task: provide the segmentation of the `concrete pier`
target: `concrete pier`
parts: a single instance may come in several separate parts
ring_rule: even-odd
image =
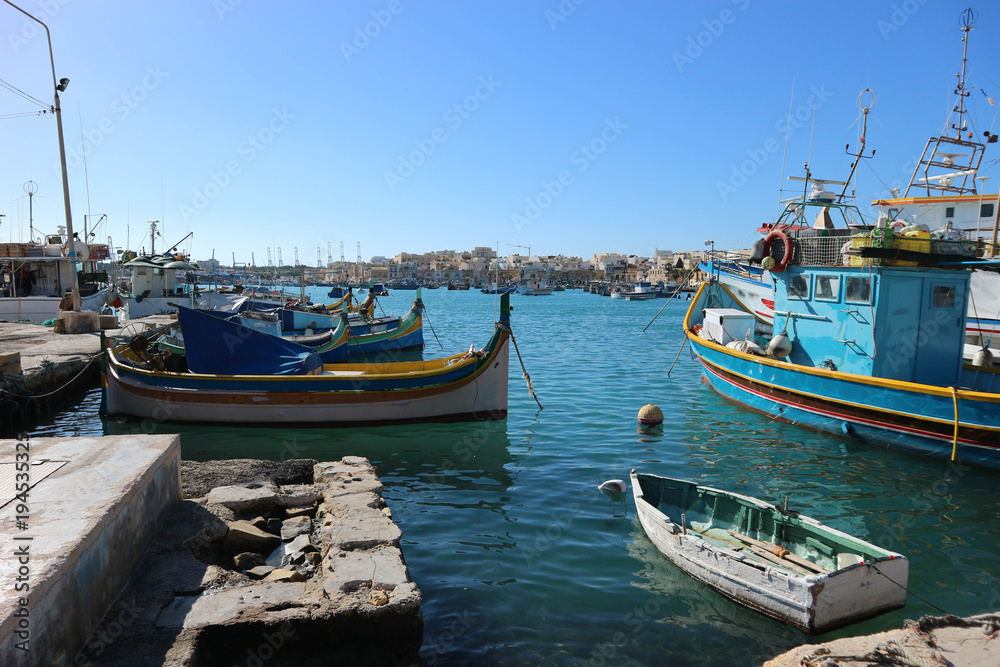
[[[96,387],[99,379],[100,332],[73,334],[56,333],[52,328],[35,324],[13,323],[0,323],[0,353],[3,363],[0,370],[0,437],[14,435],[17,431],[32,427],[35,419],[44,407],[58,403],[64,394]],[[123,327],[105,330],[106,336],[127,335],[155,332],[176,324],[167,314],[129,321]]]
[[[790,650],[766,662],[763,667],[799,667],[803,665],[830,667],[870,667],[878,665],[947,665],[951,667],[979,667],[1000,665],[1000,612],[962,618],[953,615],[941,616],[926,616],[916,620],[906,620],[904,628],[863,636],[847,637],[818,644],[806,644]]]
[[[193,495],[177,505],[141,564],[137,574],[76,659],[76,665],[196,667],[222,665],[418,665],[423,632],[420,592],[411,580],[399,546],[401,534],[383,500],[381,483],[366,458],[349,457],[329,464],[303,460],[276,462],[244,460],[183,463],[184,486]]]
[[[54,666],[70,664],[122,590],[171,509],[180,499],[180,446],[179,435],[115,436],[96,438],[57,438],[0,441],[0,503],[5,503],[0,510],[0,664],[7,666]],[[25,493],[21,484],[31,484]]]

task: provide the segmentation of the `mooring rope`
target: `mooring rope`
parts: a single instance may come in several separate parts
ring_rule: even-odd
[[[439,344],[442,350],[444,349],[437,335],[429,318],[428,313],[426,306],[423,306],[423,314],[427,317],[428,325],[430,326],[432,333]]]
[[[526,369],[519,351],[513,332],[509,327],[505,327],[514,345],[516,353],[522,369],[523,373],[522,377],[526,382],[529,394],[536,402],[540,409],[544,409],[537,397],[529,375]]]
[[[874,563],[867,563],[877,573],[885,578],[892,583],[906,591],[908,595],[912,595],[921,601],[938,611],[944,614],[950,614],[948,612],[909,590],[907,587],[900,584],[887,575],[881,572]]]

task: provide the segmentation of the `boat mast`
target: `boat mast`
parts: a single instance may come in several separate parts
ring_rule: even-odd
[[[975,178],[984,155],[985,144],[972,140],[973,134],[968,130],[966,100],[970,94],[966,89],[967,53],[970,33],[977,18],[976,12],[970,8],[963,12],[960,19],[962,32],[963,50],[962,71],[956,74],[958,80],[954,92],[958,99],[952,111],[957,114],[957,121],[940,135],[929,139],[907,187],[904,197],[910,196],[911,189],[923,190],[923,196],[944,195],[960,196],[977,194]],[[987,144],[996,142],[996,135],[988,135]],[[932,174],[931,168],[946,171]],[[956,131],[954,136],[950,136],[950,130]],[[944,152],[950,149],[956,152]]]
[[[965,129],[964,117],[966,113],[965,100],[970,93],[965,90],[965,81],[967,65],[968,36],[977,17],[976,12],[970,7],[963,12],[960,19],[962,26],[963,55],[961,72],[958,76],[958,83],[955,92],[957,96],[957,106],[952,110],[958,113],[958,122],[950,125],[956,132],[955,139],[961,139],[962,133]]]

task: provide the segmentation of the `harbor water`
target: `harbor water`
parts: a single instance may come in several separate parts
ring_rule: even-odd
[[[629,302],[571,290],[543,297],[512,296],[512,326],[523,361],[544,410],[529,396],[515,350],[511,350],[509,417],[504,421],[380,426],[347,429],[219,427],[105,423],[98,418],[99,390],[91,391],[79,404],[47,418],[33,435],[86,435],[148,431],[181,433],[183,458],[197,460],[240,458],[334,460],[346,455],[366,455],[376,466],[395,520],[402,529],[402,549],[412,577],[423,593],[424,645],[421,654],[424,665],[755,665],[800,643],[899,628],[905,619],[944,611],[962,616],[1000,610],[1000,496],[996,494],[1000,473],[902,454],[786,424],[727,402],[701,381],[700,367],[684,348],[670,376],[666,374],[681,346],[684,303],[673,301],[643,334],[665,300]],[[627,480],[631,469],[688,479],[782,504],[911,558],[907,607],[815,638],[735,604],[685,575],[657,552],[639,528],[630,496],[618,503],[596,489],[607,479]],[[475,291],[440,290],[424,290],[426,359],[485,345],[491,334],[498,301]],[[637,427],[637,411],[646,403],[658,404],[666,417],[662,430],[643,432]],[[379,300],[385,312],[404,313],[416,293],[397,290]],[[315,287],[309,291],[318,301],[325,291]]]

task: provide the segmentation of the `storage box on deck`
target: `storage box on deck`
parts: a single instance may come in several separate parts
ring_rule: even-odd
[[[27,244],[9,243],[7,244],[0,244],[0,257],[18,258],[28,256],[27,249]]]
[[[703,309],[703,329],[708,338],[723,345],[735,340],[744,340],[749,330],[749,339],[753,339],[755,320],[753,315],[742,310],[725,308]]]
[[[930,242],[931,252],[935,254],[964,256],[969,257],[977,257],[982,256],[979,245],[976,241],[970,240],[953,240],[935,239]]]

